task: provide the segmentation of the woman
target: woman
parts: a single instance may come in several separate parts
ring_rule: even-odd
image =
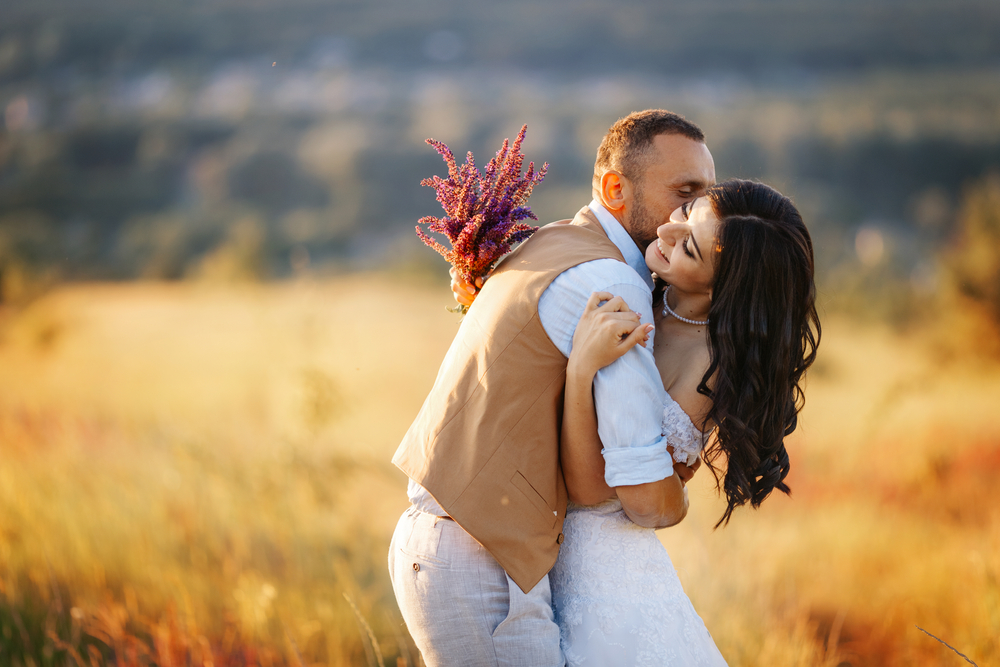
[[[735,508],[747,503],[757,508],[773,489],[789,492],[783,481],[790,467],[782,438],[794,429],[803,398],[798,382],[814,358],[821,331],[814,303],[813,254],[809,234],[791,201],[766,185],[734,179],[712,187],[705,195],[675,211],[646,252],[646,264],[657,276],[654,358],[669,396],[663,411],[663,428],[676,462],[695,466],[703,445],[708,466],[725,457],[726,471],[721,484],[728,506],[719,523],[728,522]],[[568,365],[561,456],[571,503],[563,529],[565,540],[551,578],[553,601],[568,665],[722,665],[726,664],[682,588],[668,556],[653,530],[635,525],[625,515],[613,489],[606,484],[591,387],[597,370],[625,353],[639,338],[628,335],[638,323],[621,301],[608,294],[593,295],[577,328]],[[687,495],[680,493],[678,515],[686,513]]]

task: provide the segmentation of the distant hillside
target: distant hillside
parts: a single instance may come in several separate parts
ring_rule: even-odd
[[[123,70],[169,65],[198,67],[215,60],[259,56],[294,64],[313,58],[344,59],[352,64],[410,68],[443,63],[602,73],[636,69],[663,74],[688,75],[720,70],[749,73],[777,70],[854,71],[873,68],[978,65],[1000,62],[1000,4],[994,0],[752,0],[625,0],[612,4],[589,1],[563,0],[468,3],[446,0],[321,1],[317,0],[174,0],[154,3],[125,0],[5,0],[0,16],[0,80],[24,79],[54,68],[97,71],[112,68]]]
[[[309,271],[425,265],[438,276],[443,263],[412,234],[417,218],[440,211],[433,192],[418,183],[444,166],[423,139],[437,137],[461,154],[473,149],[481,165],[527,122],[526,156],[552,165],[530,204],[543,222],[568,216],[588,200],[595,149],[608,125],[630,111],[657,106],[681,112],[705,128],[720,178],[738,176],[767,181],[795,198],[815,234],[820,276],[859,281],[867,303],[878,289],[900,282],[918,298],[935,283],[935,258],[951,237],[969,185],[1000,167],[1000,1],[727,0],[599,3],[588,1],[462,3],[437,0],[338,1],[322,0],[0,0],[0,303],[32,293],[32,286],[57,280],[281,277]],[[878,239],[880,253],[860,272],[857,239]]]

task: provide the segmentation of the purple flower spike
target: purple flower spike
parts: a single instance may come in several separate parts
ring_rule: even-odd
[[[448,178],[435,176],[421,180],[421,185],[433,187],[445,212],[444,217],[425,216],[418,221],[417,234],[423,242],[443,256],[469,283],[474,284],[477,278],[485,277],[501,257],[510,252],[512,246],[527,239],[537,228],[520,221],[528,219],[538,220],[526,203],[535,185],[543,180],[548,168],[547,162],[536,173],[533,162],[529,163],[527,172],[522,175],[523,154],[519,151],[528,127],[524,124],[512,145],[507,138],[494,158],[489,161],[483,174],[475,165],[473,153],[468,152],[465,164],[458,166],[452,152],[444,143],[431,139],[426,140],[444,159],[448,167]],[[450,250],[429,236],[419,225],[425,225],[428,231],[445,235],[452,246]]]

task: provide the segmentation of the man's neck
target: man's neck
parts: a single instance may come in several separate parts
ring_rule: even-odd
[[[645,252],[645,246],[634,236],[632,231],[625,221],[625,207],[615,210],[608,208],[601,198],[598,192],[593,192],[593,199],[602,205],[605,210],[611,215],[628,234],[640,252]]]
[[[620,219],[612,214],[598,198],[592,201],[591,208],[608,235],[610,240],[618,247],[627,263],[640,275],[652,290],[653,284],[648,269],[645,264],[643,249],[621,223]]]

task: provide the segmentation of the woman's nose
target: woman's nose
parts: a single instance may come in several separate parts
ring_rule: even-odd
[[[658,237],[665,242],[672,244],[674,243],[677,236],[677,232],[681,225],[674,223],[666,223],[658,228],[657,233]]]

